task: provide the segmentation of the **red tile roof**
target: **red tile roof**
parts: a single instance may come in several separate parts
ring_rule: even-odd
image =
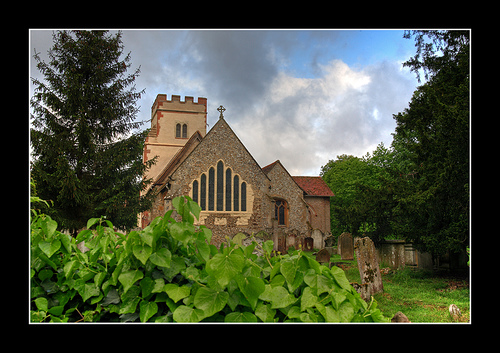
[[[321,177],[301,176],[293,176],[294,181],[305,191],[308,196],[319,196],[328,197],[334,196],[333,193],[325,182]]]

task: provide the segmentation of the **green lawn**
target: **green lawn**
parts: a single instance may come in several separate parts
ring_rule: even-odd
[[[462,313],[459,322],[468,322],[470,318],[470,306],[468,281],[462,277],[443,273],[435,273],[431,271],[417,271],[410,268],[406,268],[391,272],[382,275],[384,292],[373,295],[385,317],[392,318],[397,311],[403,312],[411,322],[440,322],[449,323],[453,322],[449,315],[448,308],[450,304],[456,304]],[[343,262],[336,264],[345,270],[347,278],[352,282],[361,283],[356,261],[342,261],[339,255],[332,255],[331,262]]]

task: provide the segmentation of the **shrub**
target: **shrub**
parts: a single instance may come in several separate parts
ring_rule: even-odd
[[[31,322],[62,322],[97,321],[186,322],[214,321],[225,322],[356,322],[386,321],[374,301],[368,306],[350,284],[342,270],[335,266],[330,269],[296,250],[284,255],[274,255],[272,241],[242,246],[240,236],[217,248],[210,244],[211,232],[207,227],[194,225],[194,217],[199,217],[200,207],[187,196],[173,199],[173,204],[182,221],[176,221],[172,216],[173,210],[156,219],[142,231],[133,231],[126,235],[114,231],[112,223],[104,218],[92,218],[87,223],[87,229],[80,232],[76,239],[57,230],[57,223],[46,215],[35,215],[31,225]],[[76,245],[82,241],[89,248],[88,252],[81,252]],[[257,246],[264,256],[251,254]]]

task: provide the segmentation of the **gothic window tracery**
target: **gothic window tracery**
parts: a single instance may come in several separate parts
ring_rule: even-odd
[[[245,181],[229,167],[225,166],[223,161],[219,160],[216,165],[209,168],[208,173],[202,173],[200,177],[192,182],[192,199],[200,205],[202,211],[233,212],[246,212],[248,201],[248,185]]]

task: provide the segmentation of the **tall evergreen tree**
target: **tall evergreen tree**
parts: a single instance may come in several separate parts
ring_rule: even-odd
[[[105,215],[118,227],[128,229],[136,226],[138,213],[149,208],[153,199],[151,192],[140,197],[140,192],[152,181],[142,179],[144,173],[155,161],[142,162],[143,146],[148,130],[137,132],[141,123],[135,121],[138,112],[137,101],[145,90],[137,91],[134,82],[140,71],[138,67],[133,73],[126,73],[131,66],[131,53],[125,54],[120,32],[114,35],[103,31],[59,31],[53,34],[53,47],[48,51],[49,63],[43,62],[37,52],[34,56],[38,69],[43,75],[43,80],[32,78],[35,90],[30,102],[33,112],[32,118],[31,141],[33,160],[31,167],[32,176],[36,183],[38,195],[43,199],[53,200],[53,206],[46,211],[64,228],[74,233],[84,226],[89,218]]]
[[[408,109],[394,116],[397,123],[395,139],[405,142],[410,164],[414,170],[411,186],[399,198],[399,202],[394,212],[400,221],[397,228],[398,233],[415,242],[416,245],[436,253],[442,253],[449,249],[455,252],[464,251],[469,241],[469,56],[469,44],[470,40],[468,31],[415,31],[406,33],[407,39],[415,35],[417,54],[403,65],[410,67],[419,76],[418,70],[423,70],[428,81],[415,91]]]

